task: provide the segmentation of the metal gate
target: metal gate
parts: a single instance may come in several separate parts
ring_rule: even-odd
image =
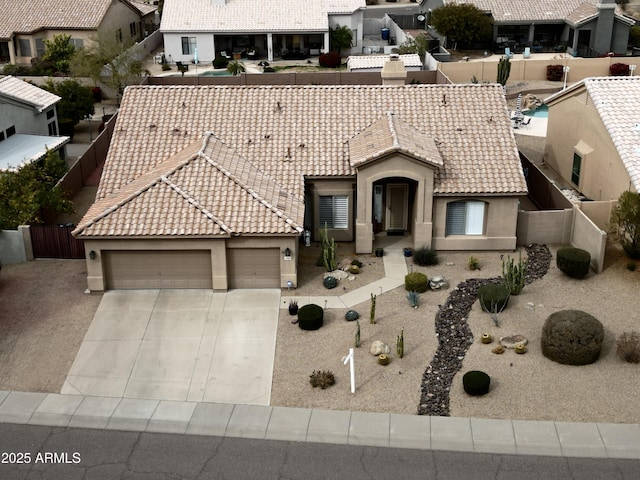
[[[83,259],[85,258],[84,242],[73,237],[71,233],[74,229],[76,225],[51,225],[35,224],[30,226],[30,233],[34,257],[39,258]]]

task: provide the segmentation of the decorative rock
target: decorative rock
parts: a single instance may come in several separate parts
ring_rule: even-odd
[[[514,349],[517,354],[523,354],[527,352],[527,348],[524,343],[519,343],[515,345]]]
[[[378,357],[378,363],[381,365],[388,365],[390,361],[390,358],[388,354],[380,354]]]
[[[449,287],[449,285],[442,275],[432,277],[429,281],[429,286],[431,290],[436,290],[445,289]]]
[[[350,281],[354,281],[356,277],[353,275],[351,275],[346,278]]]
[[[453,262],[445,262],[445,265],[448,266],[455,266],[455,263]]]
[[[492,348],[492,353],[497,354],[502,354],[505,352],[505,348],[501,345],[498,345],[498,346],[493,349]]]
[[[323,274],[323,278],[325,278],[329,276],[333,276],[334,277],[338,280],[340,280],[344,279],[348,277],[348,273],[342,270],[339,270],[339,269],[332,272],[327,272]]]
[[[535,304],[532,302],[528,302],[526,305],[527,310],[528,309],[533,310],[535,309]]]
[[[370,349],[370,353],[375,356],[377,356],[383,354],[389,354],[390,352],[390,347],[386,344],[383,342],[379,340],[372,342]]]
[[[522,335],[513,335],[511,336],[501,337],[499,342],[503,347],[512,349],[516,347],[517,344],[521,344],[525,345],[528,343],[528,339]]]
[[[481,342],[484,344],[489,344],[493,341],[493,337],[489,334],[487,333],[485,333],[481,335]]]
[[[352,259],[350,258],[344,258],[338,265],[337,270],[348,271],[351,265]]]

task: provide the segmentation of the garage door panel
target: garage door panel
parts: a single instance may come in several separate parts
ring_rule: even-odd
[[[106,287],[110,289],[179,288],[212,288],[212,272],[210,251],[108,251],[103,253]]]
[[[228,260],[229,288],[280,288],[280,260],[278,248],[267,248],[265,249],[229,249],[227,253]]]

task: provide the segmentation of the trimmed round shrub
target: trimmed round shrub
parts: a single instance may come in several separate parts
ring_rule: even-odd
[[[589,252],[582,249],[571,247],[566,247],[558,250],[556,256],[556,264],[559,270],[574,278],[582,278],[588,274],[590,267],[590,263],[591,257]]]
[[[323,285],[328,289],[332,289],[336,287],[338,283],[337,279],[335,277],[331,276],[326,276],[323,281]]]
[[[319,65],[326,68],[336,68],[340,67],[341,63],[341,55],[336,52],[332,51],[324,54],[321,54],[318,58]]]
[[[427,266],[436,265],[438,262],[438,257],[436,251],[432,250],[425,246],[424,246],[414,251],[413,256],[413,262],[418,265],[423,266]]]
[[[589,314],[578,310],[563,310],[552,314],[548,317],[543,326],[541,340],[542,353],[549,359],[562,364],[573,365],[585,365],[593,363],[599,358],[604,337],[604,329],[602,323]]]
[[[306,330],[316,330],[322,327],[323,323],[323,308],[315,304],[308,304],[299,308],[298,313],[298,324],[301,329]]]
[[[491,312],[500,312],[507,307],[510,294],[509,288],[502,284],[487,284],[478,288],[478,298],[484,310]]]
[[[466,393],[473,396],[480,396],[488,393],[490,385],[490,376],[484,372],[473,370],[475,371],[470,371],[464,374],[463,379],[463,388]]]
[[[227,58],[220,56],[216,56],[212,63],[212,66],[217,69],[225,68],[227,67],[229,62]]]
[[[359,319],[360,317],[359,313],[357,311],[353,310],[348,310],[345,315],[345,320],[350,321],[354,321]]]
[[[428,287],[428,279],[426,275],[422,273],[418,272],[413,272],[405,275],[405,288],[407,291],[414,292],[423,293],[427,291]]]

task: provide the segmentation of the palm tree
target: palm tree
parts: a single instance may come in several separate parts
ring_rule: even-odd
[[[331,29],[330,35],[330,39],[331,49],[338,52],[339,55],[342,49],[346,49],[351,48],[353,37],[353,32],[349,27],[337,25],[335,29]]]
[[[239,76],[246,71],[245,67],[243,63],[236,60],[229,62],[228,67],[227,65],[227,70],[231,75],[235,76]]]

